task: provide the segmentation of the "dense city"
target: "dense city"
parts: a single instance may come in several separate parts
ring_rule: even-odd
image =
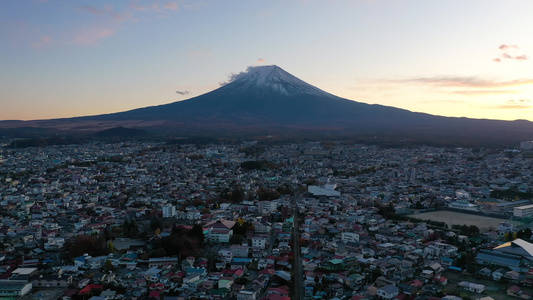
[[[532,142],[525,142],[513,149],[453,148],[418,146],[392,148],[339,141],[307,142],[276,142],[262,141],[199,143],[126,142],[19,148],[3,148],[0,152],[0,298],[34,300],[72,299],[93,300],[130,299],[169,300],[202,299],[275,300],[298,299],[481,299],[530,299],[533,295],[533,250],[531,224],[533,205]]]

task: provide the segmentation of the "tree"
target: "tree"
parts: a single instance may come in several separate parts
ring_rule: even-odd
[[[108,248],[110,253],[113,253],[115,249],[114,246],[113,242],[110,240],[108,242]]]
[[[129,238],[133,238],[137,237],[138,231],[137,223],[133,219],[129,218],[128,218],[124,221],[123,228],[124,232],[124,236]]]
[[[392,203],[388,203],[390,204],[383,206],[379,206],[379,211],[377,212],[385,218],[388,219],[393,216],[395,215],[396,211],[393,204]]]
[[[105,270],[107,271],[114,270],[114,267],[111,261],[109,260],[110,259],[106,260],[104,267]]]
[[[103,232],[104,234],[105,240],[108,241],[111,239],[111,233],[109,231],[107,227],[106,227]]]
[[[285,185],[280,186],[275,190],[282,195],[293,195],[294,193],[294,189],[291,185],[287,184],[283,184]]]
[[[235,281],[236,284],[246,285],[247,284],[249,280],[245,277],[238,277]]]
[[[278,199],[281,195],[278,191],[265,188],[266,187],[261,187],[256,191],[256,195],[261,201]]]
[[[245,170],[260,170],[262,167],[262,163],[258,161],[246,161],[241,163],[240,167]]]
[[[69,242],[68,246],[65,247],[69,250],[69,253],[71,258],[77,257],[87,253],[92,256],[96,256],[105,255],[109,253],[102,233],[100,236],[96,235],[85,235],[77,236],[74,240]]]
[[[382,276],[382,272],[380,268],[374,268],[376,269],[372,270],[371,276],[371,281],[374,282],[378,277]]]
[[[245,193],[241,186],[239,185],[235,185],[231,193],[231,199],[232,203],[239,203],[244,199]]]
[[[162,226],[162,223],[160,219],[155,216],[153,216],[150,222],[150,227],[151,231],[155,232],[157,229],[161,230]]]
[[[201,224],[196,223],[191,229],[188,234],[189,236],[198,240],[198,241],[201,246],[204,242],[205,236],[204,238],[203,228],[202,228]]]
[[[239,245],[243,242],[244,238],[244,236],[239,234],[234,234],[230,239],[230,243],[233,244],[239,244]]]
[[[529,239],[530,239],[533,234],[532,230],[528,227],[529,228],[525,228],[524,231],[524,238]]]

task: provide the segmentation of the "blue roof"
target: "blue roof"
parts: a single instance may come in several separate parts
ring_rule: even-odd
[[[135,253],[129,252],[131,253],[126,253],[121,259],[121,260],[126,261],[135,261],[133,260],[137,259],[138,255]]]
[[[246,263],[252,262],[250,261],[253,259],[247,258],[243,258],[235,257],[234,259],[233,257],[233,262]]]
[[[476,260],[483,263],[490,263],[503,266],[514,267],[518,267],[520,264],[520,257],[515,255],[505,254],[500,252],[487,250],[481,250],[481,252],[476,256]]]
[[[188,267],[186,270],[187,273],[190,274],[204,274],[202,273],[206,272],[206,270],[202,268],[200,268]]]

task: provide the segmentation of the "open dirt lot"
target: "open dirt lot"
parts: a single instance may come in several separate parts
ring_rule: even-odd
[[[499,222],[506,221],[503,219],[474,215],[442,210],[444,211],[435,211],[409,215],[409,217],[415,218],[423,220],[429,220],[445,222],[450,229],[452,224],[457,225],[474,225],[478,227],[482,231],[488,231],[490,227],[490,229],[497,229]]]

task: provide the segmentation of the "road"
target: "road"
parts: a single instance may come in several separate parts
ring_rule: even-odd
[[[293,236],[293,250],[294,254],[293,269],[293,280],[294,286],[293,295],[291,299],[299,300],[305,298],[305,287],[303,281],[303,275],[301,254],[300,243],[299,245],[300,238],[299,229],[298,210],[297,201],[300,197],[300,193],[296,193],[291,199],[292,203],[292,209],[294,222],[293,231],[292,238]]]

